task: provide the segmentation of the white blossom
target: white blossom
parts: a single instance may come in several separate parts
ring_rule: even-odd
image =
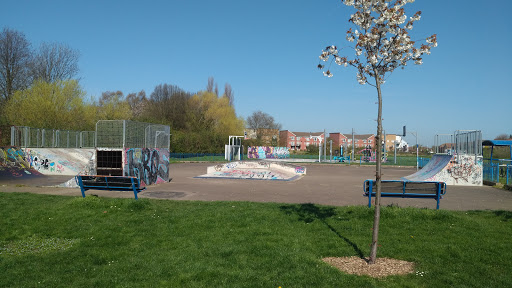
[[[338,55],[339,52],[335,45],[327,46],[319,57],[321,61],[327,61],[331,56],[335,57],[328,62],[347,67],[350,64],[358,69],[357,79],[360,84],[373,83],[368,81],[366,77],[377,78],[380,84],[385,84],[386,73],[394,71],[397,67],[405,67],[409,61],[417,65],[422,65],[422,54],[430,55],[432,47],[437,47],[437,38],[435,34],[425,39],[427,41],[415,48],[416,43],[412,41],[408,31],[412,31],[414,22],[421,20],[421,11],[416,12],[412,17],[407,17],[404,6],[408,3],[413,3],[413,0],[341,0],[346,5],[355,8],[356,12],[350,15],[350,21],[356,26],[347,30],[346,37],[347,42],[354,42],[355,57],[351,59]],[[329,69],[330,65],[326,64],[323,74],[327,77],[333,76]],[[318,66],[322,71],[325,67],[319,64]]]
[[[366,84],[367,80],[365,76],[363,74],[359,73],[357,73],[357,82],[358,80],[359,84],[363,85]]]

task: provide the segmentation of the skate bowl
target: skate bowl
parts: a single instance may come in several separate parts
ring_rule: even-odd
[[[205,178],[230,179],[266,180],[289,181],[297,180],[306,175],[306,168],[302,166],[292,165],[283,162],[261,161],[237,161],[233,162],[225,163],[207,167],[207,174],[194,177],[197,178]]]

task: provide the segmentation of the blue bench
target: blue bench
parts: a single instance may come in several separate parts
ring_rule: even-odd
[[[396,180],[381,180],[381,197],[410,198],[429,198],[437,200],[437,209],[439,209],[440,200],[446,192],[446,182],[430,181],[418,181]],[[375,186],[376,182],[375,180],[366,180],[364,183],[364,196],[369,198],[368,207],[371,207],[371,198],[376,196]]]
[[[82,195],[85,199],[85,191],[92,189],[93,190],[125,191],[133,191],[136,201],[138,198],[137,194],[141,191],[145,189],[145,187],[141,187],[139,179],[137,177],[125,176],[112,176],[90,175],[78,175],[75,177],[77,183],[80,187]]]

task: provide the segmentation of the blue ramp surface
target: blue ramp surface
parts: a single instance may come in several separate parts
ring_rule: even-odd
[[[415,173],[408,176],[403,177],[403,179],[411,181],[425,181],[435,176],[443,170],[450,162],[452,158],[452,155],[445,155],[436,154],[432,158],[427,164],[427,165],[420,170]]]

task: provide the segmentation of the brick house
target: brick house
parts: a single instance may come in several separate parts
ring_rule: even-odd
[[[321,142],[324,143],[325,136],[323,132],[292,132],[288,130],[283,130],[279,132],[279,147],[287,147],[291,150],[296,150],[305,151],[309,145],[319,146]]]
[[[397,135],[395,134],[386,134],[385,139],[385,146],[386,151],[394,151],[395,142],[397,141]]]
[[[354,145],[358,152],[358,148],[363,149],[369,145],[370,145],[373,150],[375,146],[375,135],[371,134],[354,135],[354,143],[352,143],[352,134],[343,134],[338,132],[336,133],[330,133],[329,136],[333,142],[333,149],[335,149],[334,147],[339,147],[341,146],[346,147],[350,147]]]

